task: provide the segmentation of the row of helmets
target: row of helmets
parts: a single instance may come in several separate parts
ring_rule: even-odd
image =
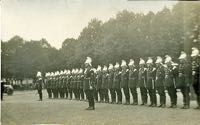
[[[63,72],[63,70],[54,72],[47,72],[45,75],[46,77],[59,76],[73,74],[82,74],[83,72],[83,70],[81,69],[72,69],[72,71],[68,70],[64,70]]]
[[[120,67],[120,65],[117,61],[114,67],[112,64],[111,65],[110,63],[108,68],[105,64],[102,69],[100,65],[99,64],[96,70],[97,71],[101,71],[101,69],[104,71],[110,70],[111,69],[116,68],[116,69]],[[192,49],[192,53],[191,55],[192,57],[200,55],[199,54],[199,50],[197,48],[193,47]],[[172,62],[172,57],[168,55],[167,56],[166,54],[164,63],[170,63],[170,62],[175,65],[177,63]],[[181,60],[183,60],[187,58],[187,54],[183,51],[182,51],[178,59]],[[155,63],[158,64],[163,62],[163,59],[159,56],[157,56]],[[146,62],[146,64],[152,64],[153,62],[153,60],[150,56]],[[121,63],[121,67],[127,66],[127,64],[125,60],[122,60]],[[134,64],[134,60],[132,59],[130,59],[128,66],[133,66]],[[140,57],[139,65],[145,64],[145,61],[141,58]]]

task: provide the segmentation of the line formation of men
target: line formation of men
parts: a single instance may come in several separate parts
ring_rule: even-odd
[[[45,84],[49,98],[65,98],[72,99],[74,94],[74,99],[79,100],[88,100],[89,104],[88,110],[95,110],[95,102],[118,104],[122,104],[122,92],[125,97],[125,105],[138,105],[138,93],[137,88],[139,88],[141,96],[141,105],[147,105],[148,96],[150,99],[150,107],[157,107],[157,92],[160,98],[158,107],[166,108],[166,95],[165,91],[167,90],[170,100],[171,104],[169,108],[177,108],[177,89],[180,89],[183,96],[183,105],[182,109],[190,109],[190,86],[191,80],[197,99],[197,105],[196,109],[200,109],[200,79],[199,75],[200,67],[200,56],[198,48],[192,48],[191,62],[188,61],[188,55],[182,51],[179,58],[179,64],[173,62],[171,57],[167,54],[164,61],[160,56],[157,56],[155,63],[151,57],[145,62],[141,57],[139,63],[139,68],[137,68],[133,59],[130,59],[128,65],[125,60],[121,60],[121,66],[117,61],[115,65],[111,64],[107,67],[105,64],[102,68],[99,64],[96,69],[92,67],[92,59],[88,56],[85,62],[85,70],[76,68],[69,70],[59,71],[53,72],[49,72],[45,74],[46,79]],[[42,82],[41,71],[36,74],[38,78],[37,83],[37,87],[40,98],[42,101]],[[130,94],[133,98],[133,103],[130,104]]]

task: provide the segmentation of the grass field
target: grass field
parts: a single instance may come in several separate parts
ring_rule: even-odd
[[[174,109],[164,108],[152,108],[145,106],[120,105],[114,104],[96,103],[96,110],[92,111],[83,110],[88,107],[88,103],[83,101],[79,101],[63,99],[47,99],[46,91],[43,92],[44,99],[42,102],[38,101],[38,95],[36,95],[36,91],[23,91],[21,92],[15,92],[13,96],[9,96],[5,95],[4,97],[4,101],[1,102],[1,125],[31,125],[35,123],[52,124],[79,125],[200,125],[200,111],[192,109],[196,106],[196,101],[191,101],[191,108],[184,110],[179,108],[182,106],[182,97],[180,93],[178,95],[178,108]],[[167,105],[169,105],[169,98],[167,95]]]

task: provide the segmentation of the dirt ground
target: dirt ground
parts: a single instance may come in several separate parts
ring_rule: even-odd
[[[192,109],[196,106],[196,101],[191,101],[191,108],[184,110],[179,108],[182,106],[182,97],[180,93],[178,93],[178,108],[174,109],[164,108],[153,108],[145,106],[120,105],[114,104],[96,103],[96,110],[90,111],[85,110],[89,104],[87,102],[81,101],[62,99],[47,99],[46,91],[43,91],[44,101],[38,101],[38,95],[36,95],[36,91],[22,91],[20,92],[15,92],[13,96],[9,96],[5,95],[4,97],[4,101],[1,102],[1,125],[30,125],[38,123],[47,124],[53,124],[76,125],[200,125],[200,110],[196,110]],[[169,107],[169,98],[167,95],[167,104]]]

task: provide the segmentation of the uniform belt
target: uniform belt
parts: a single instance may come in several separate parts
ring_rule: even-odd
[[[87,79],[91,79],[89,78],[84,78]]]
[[[136,79],[134,78],[128,78],[131,79]]]

